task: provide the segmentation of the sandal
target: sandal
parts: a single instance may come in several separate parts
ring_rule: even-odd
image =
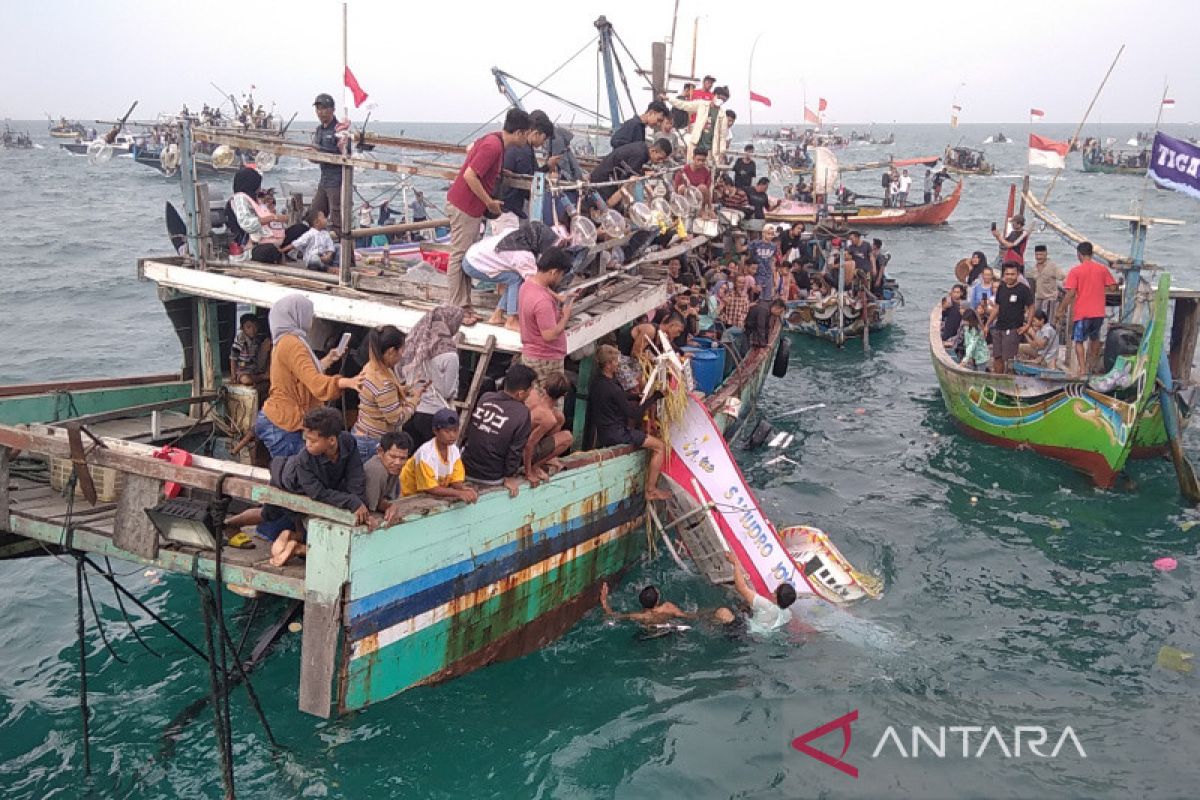
[[[252,538],[244,532],[239,531],[229,536],[226,540],[226,544],[230,547],[237,549],[254,549],[254,544]]]

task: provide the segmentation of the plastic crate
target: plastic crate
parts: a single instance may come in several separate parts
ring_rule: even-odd
[[[115,502],[123,490],[125,482],[125,475],[111,468],[89,465],[89,469],[97,494],[97,502],[108,503]],[[62,492],[68,484],[73,470],[73,462],[69,459],[51,457],[49,461],[50,465],[50,484],[54,490]],[[78,497],[83,497],[82,489],[77,481],[74,494]]]

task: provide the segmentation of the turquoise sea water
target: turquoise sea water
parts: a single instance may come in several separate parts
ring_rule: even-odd
[[[526,658],[488,668],[441,686],[415,690],[357,715],[325,722],[296,711],[299,637],[291,634],[253,678],[283,749],[272,753],[241,693],[233,700],[237,786],[244,797],[1193,797],[1197,793],[1200,678],[1155,667],[1160,646],[1199,650],[1197,515],[1178,498],[1169,461],[1137,462],[1117,490],[1099,492],[1065,466],[1029,454],[993,449],[958,436],[947,420],[930,364],[925,333],[928,309],[951,280],[952,264],[972,250],[994,251],[987,225],[1002,217],[1009,185],[1023,173],[1023,146],[987,146],[998,175],[968,179],[962,203],[946,227],[883,232],[907,300],[894,331],[872,339],[873,353],[798,340],[787,378],[768,381],[759,411],[796,435],[785,462],[767,465],[776,451],[737,452],[742,467],[776,524],[809,523],[825,529],[855,565],[885,578],[884,597],[846,610],[806,609],[817,633],[762,643],[702,630],[646,642],[593,612],[560,641]],[[123,626],[109,590],[93,584],[121,664],[90,634],[94,777],[81,776],[72,566],[44,558],[0,564],[0,782],[5,797],[218,797],[221,792],[208,713],[164,749],[163,728],[207,689],[204,665],[153,623],[135,614],[139,631],[163,657],[146,655]],[[133,163],[95,167],[61,152],[43,135],[44,151],[0,153],[0,383],[170,371],[180,358],[153,286],[136,281],[135,257],[164,251],[162,202],[178,199],[178,186]],[[1050,200],[1058,214],[1115,249],[1126,248],[1127,232],[1101,214],[1128,211],[1140,178],[1082,174],[1073,155]],[[1200,205],[1150,189],[1149,211],[1192,224],[1150,233],[1150,260],[1170,266],[1176,285],[1199,286]],[[728,595],[683,575],[665,555],[635,567],[613,603],[633,606],[637,587],[651,581],[685,608],[729,603]],[[128,587],[191,636],[200,637],[198,609],[191,581],[173,576],[154,584],[131,565],[116,565]],[[857,709],[845,760],[860,771],[854,779],[790,747],[792,738]],[[1011,755],[1016,725],[1046,728],[1047,754],[1070,725],[1087,757],[1069,743],[1053,758],[1007,756],[995,739],[975,758],[989,726],[996,726]],[[962,757],[962,733],[948,732],[944,753],[905,758],[890,742],[872,758],[890,725],[911,757],[912,725],[937,742],[939,728],[971,726],[969,757]],[[895,126],[897,157],[939,152],[949,140],[942,126]],[[470,127],[413,125],[406,134],[456,139]],[[292,165],[267,182],[313,183],[315,168]],[[840,150],[843,161],[878,159],[881,148]],[[966,144],[982,141],[995,126],[959,128]],[[1072,263],[1068,246],[1043,234],[1055,260]],[[813,745],[837,756],[843,742],[836,730]],[[1159,574],[1150,563],[1164,554],[1178,558],[1179,570]],[[1126,139],[1136,128],[1107,126],[1099,133]],[[1186,435],[1188,450],[1200,456],[1200,433]],[[230,597],[227,606],[240,621],[243,601]],[[1042,133],[1064,139],[1070,130],[1046,126]],[[874,174],[851,180],[867,191]],[[826,407],[781,417],[814,402]]]

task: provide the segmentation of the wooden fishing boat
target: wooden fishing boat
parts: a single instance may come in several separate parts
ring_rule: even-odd
[[[56,123],[51,121],[48,126],[48,131],[50,136],[56,138],[66,138],[73,139],[77,137],[86,135],[86,129],[80,122],[70,122],[63,118]]]
[[[953,213],[961,198],[963,182],[959,181],[950,195],[939,201],[928,204],[910,205],[904,208],[869,206],[836,206],[820,214],[822,222],[843,224],[849,227],[889,227],[930,226],[944,224]],[[812,204],[785,202],[777,210],[766,212],[766,221],[791,224],[795,222],[814,223],[818,216],[818,209]]]
[[[903,296],[895,289],[884,289],[884,297],[870,304],[867,315],[863,314],[862,309],[849,302],[839,304],[836,293],[817,302],[804,300],[790,302],[783,318],[785,333],[824,339],[841,345],[848,339],[863,337],[864,327],[868,326],[872,334],[884,332],[894,324],[896,310],[904,304]]]
[[[1146,175],[1148,164],[1149,150],[1144,150],[1139,153],[1135,152],[1130,153],[1114,152],[1112,163],[1107,163],[1104,155],[1096,151],[1082,153],[1082,168],[1084,172],[1093,173],[1131,175]]]
[[[240,306],[260,310],[297,291],[312,299],[318,321],[332,337],[386,323],[408,332],[442,293],[437,280],[349,268],[335,276],[247,262],[233,264],[213,258],[207,204],[190,200],[189,248],[200,258],[142,258],[138,275],[155,284],[184,351],[179,375],[0,389],[0,558],[54,552],[93,553],[205,579],[224,581],[304,604],[299,700],[301,710],[323,717],[362,708],[415,686],[446,680],[496,661],[528,654],[560,636],[597,604],[600,583],[617,577],[643,553],[645,452],[626,446],[590,450],[586,420],[596,341],[631,325],[668,300],[667,260],[706,241],[701,236],[614,267],[576,287],[585,290],[566,332],[568,348],[578,359],[577,393],[570,425],[578,450],[549,481],[511,497],[502,489],[485,489],[476,504],[451,503],[428,496],[402,498],[396,523],[374,529],[355,524],[353,514],[272,488],[266,470],[228,457],[233,443],[257,415],[257,393],[226,385],[224,372]],[[250,550],[229,550],[210,542],[165,538],[147,519],[146,509],[158,508],[166,481],[176,484],[194,503],[221,497],[252,504],[271,502],[306,517],[309,549],[305,563],[272,567],[261,544]],[[768,347],[729,351],[734,363],[705,404],[719,430],[732,439],[752,409],[769,369],[777,373],[778,329]],[[460,357],[474,375],[458,405],[469,412],[491,372],[522,348],[518,332],[480,323],[461,332]],[[276,142],[269,147],[347,169],[393,169],[394,163],[316,153],[303,146]],[[207,196],[207,185],[193,182],[189,125],[181,126],[185,200]],[[181,465],[154,456],[163,442],[206,446]],[[343,207],[347,249],[353,239],[389,228],[352,230],[351,209]],[[622,237],[591,246],[597,253],[629,242]],[[209,140],[235,146],[239,142],[206,132]],[[91,502],[71,497],[75,481]],[[481,308],[496,296],[487,292],[475,302]],[[67,486],[67,498],[51,486]]]
[[[1137,424],[1152,402],[1157,406],[1156,375],[1169,325],[1170,277],[1161,275],[1143,335],[1135,356],[1118,356],[1110,373],[1087,380],[1073,379],[1058,370],[1029,369],[1027,374],[995,374],[973,370],[957,363],[941,341],[941,303],[930,312],[928,343],[945,406],[958,427],[974,438],[1008,448],[1031,450],[1066,462],[1088,474],[1097,485],[1110,488],[1135,447]]]
[[[947,147],[943,159],[945,169],[951,173],[975,175],[990,175],[994,173],[994,167],[986,158],[982,151],[963,147]]]

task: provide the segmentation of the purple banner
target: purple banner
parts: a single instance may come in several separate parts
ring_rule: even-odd
[[[1200,200],[1200,146],[1158,132],[1155,137],[1153,145],[1148,173],[1158,186],[1186,194]]]

